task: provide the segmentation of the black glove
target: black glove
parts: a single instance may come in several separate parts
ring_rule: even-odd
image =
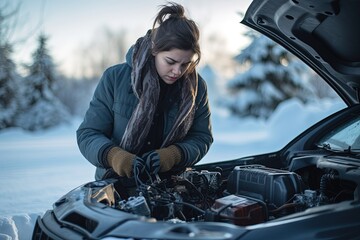
[[[181,162],[182,156],[181,151],[178,147],[174,145],[170,145],[169,147],[163,148],[145,153],[142,157],[142,159],[144,159],[146,164],[146,168],[151,174],[155,174],[159,172],[167,172],[177,164]]]
[[[160,170],[160,158],[159,154],[155,151],[151,151],[142,155],[142,159],[143,159],[145,164],[145,168],[148,173],[152,175],[157,174]]]

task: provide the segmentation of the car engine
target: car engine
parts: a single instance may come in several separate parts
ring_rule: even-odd
[[[316,183],[309,183],[309,173],[311,169],[299,173],[271,168],[260,165],[243,165],[235,167],[225,179],[220,172],[204,170],[200,171],[188,170],[181,174],[164,179],[156,178],[138,185],[133,195],[127,198],[121,197],[123,189],[116,188],[116,183],[100,189],[93,193],[93,200],[104,203],[121,211],[151,218],[155,221],[186,222],[206,221],[211,222],[226,222],[241,226],[246,226],[264,222],[294,213],[300,212],[313,207],[353,199],[356,184],[339,180],[339,176],[333,172],[318,171],[315,177],[311,177],[311,181],[317,179]],[[115,192],[113,199],[104,201],[105,192]]]

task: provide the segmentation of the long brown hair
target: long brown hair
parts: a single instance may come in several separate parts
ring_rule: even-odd
[[[175,48],[183,50],[192,50],[195,54],[198,57],[193,61],[188,69],[188,73],[193,71],[200,61],[201,56],[201,52],[199,43],[199,39],[200,35],[199,30],[196,24],[193,20],[189,19],[185,16],[185,11],[183,6],[174,2],[170,2],[166,5],[161,5],[161,9],[155,19],[153,24],[152,33],[152,52],[157,53],[163,51],[169,51]],[[159,26],[156,28],[157,23]]]

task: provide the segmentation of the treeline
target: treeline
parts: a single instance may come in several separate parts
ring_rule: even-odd
[[[26,72],[25,76],[20,75],[17,70],[16,65],[11,58],[12,48],[11,44],[7,43],[1,43],[0,50],[0,130],[12,127],[19,127],[26,130],[33,131],[49,128],[70,121],[74,115],[82,114],[80,108],[79,104],[83,102],[78,98],[88,96],[95,82],[87,80],[86,84],[82,81],[73,81],[58,73],[52,57],[49,53],[47,47],[47,37],[42,34],[38,38],[38,45],[32,54],[32,60],[30,64],[23,66]],[[77,91],[76,96],[70,93]]]
[[[97,33],[97,38],[86,46],[79,47],[77,55],[80,59],[76,59],[78,69],[77,76],[71,78],[61,73],[48,48],[48,37],[45,33],[40,33],[37,38],[37,46],[33,48],[30,63],[16,62],[13,60],[15,41],[11,41],[10,37],[16,29],[14,22],[19,13],[20,8],[12,5],[7,2],[2,2],[0,8],[0,131],[7,128],[18,127],[25,130],[34,131],[41,130],[56,126],[60,124],[70,122],[74,116],[78,116],[82,117],[88,107],[92,94],[102,72],[105,68],[118,61],[124,56],[124,38],[126,35],[125,30],[118,33],[113,33],[107,29],[103,29],[101,33]],[[20,75],[19,69],[23,70]]]

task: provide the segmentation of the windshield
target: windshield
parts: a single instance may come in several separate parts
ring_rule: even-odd
[[[336,128],[323,138],[319,141],[318,146],[329,150],[340,151],[360,151],[360,115],[345,124],[340,126],[341,127]]]

